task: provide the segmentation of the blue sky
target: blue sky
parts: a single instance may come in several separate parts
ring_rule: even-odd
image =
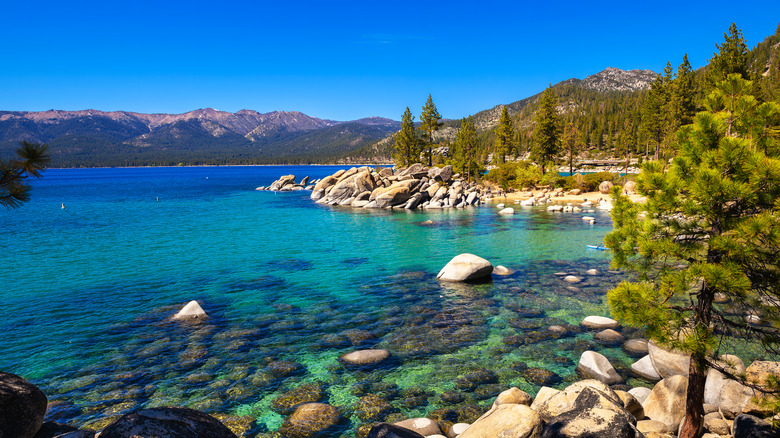
[[[72,1],[7,2],[3,6],[3,47],[0,53],[0,110],[90,109],[177,113],[208,107],[234,112],[245,108],[259,111],[296,110],[317,117],[344,121],[377,115],[398,120],[407,105],[417,116],[429,92],[444,118],[459,118],[499,104],[516,101],[543,90],[548,84],[574,77],[583,78],[609,67],[661,70],[668,60],[676,67],[686,52],[695,69],[705,64],[731,23],[736,21],[751,48],[776,30],[780,19],[780,1],[718,2],[679,2],[661,7],[649,2],[605,2],[594,6],[586,2],[352,2],[146,1],[124,2]]]

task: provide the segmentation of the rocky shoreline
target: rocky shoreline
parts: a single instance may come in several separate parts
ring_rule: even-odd
[[[285,175],[267,187],[258,187],[257,190],[285,191],[302,190],[312,190],[311,199],[320,204],[347,206],[370,209],[375,208],[400,208],[409,210],[422,209],[461,208],[483,204],[489,193],[488,189],[477,183],[468,181],[457,174],[453,174],[452,166],[426,168],[418,163],[411,166],[393,171],[391,168],[373,169],[369,167],[352,168],[340,171],[307,185],[308,177],[296,184],[294,175]]]
[[[501,387],[495,373],[485,369],[475,369],[453,382],[458,389],[478,392],[486,388],[489,397],[501,391],[490,407],[468,406],[455,409],[435,409],[423,418],[405,418],[393,412],[388,402],[367,388],[350,410],[364,423],[354,431],[357,437],[469,438],[506,437],[560,437],[671,438],[677,434],[684,413],[689,357],[666,350],[641,338],[625,339],[631,334],[609,317],[594,315],[584,318],[579,325],[551,325],[544,329],[551,337],[578,331],[590,331],[597,343],[619,345],[630,356],[638,358],[627,372],[648,382],[657,382],[652,388],[625,385],[626,370],[617,371],[606,357],[589,349],[582,353],[576,368],[581,379],[561,390],[550,388],[549,370],[528,368],[522,373],[542,385],[535,397],[515,387]],[[210,415],[193,409],[173,407],[140,409],[105,422],[100,432],[45,420],[47,409],[53,407],[41,390],[18,376],[0,372],[0,436],[27,438],[60,438],[205,437],[308,438],[344,435],[348,427],[345,408],[327,403],[322,388],[311,384],[301,384],[275,399],[270,408],[285,416],[284,424],[274,432],[256,432],[219,414]],[[707,438],[776,436],[768,421],[775,413],[757,399],[761,394],[736,381],[728,380],[719,371],[709,370],[705,387],[703,436]],[[473,254],[459,254],[444,266],[437,276],[440,282],[477,282],[496,275],[512,275],[508,270]],[[350,372],[358,373],[394,361],[392,349],[370,348],[350,351],[340,356],[339,361]],[[734,374],[743,375],[753,384],[763,385],[770,376],[780,377],[780,362],[756,361],[747,366],[736,356],[723,356],[723,363]],[[210,316],[193,300],[169,319],[198,326]],[[583,282],[582,277],[561,271],[559,280],[571,284]],[[440,398],[457,404],[460,391],[439,394]],[[422,388],[420,393],[408,392],[405,396],[411,399],[432,396]],[[599,274],[587,271],[587,277]]]

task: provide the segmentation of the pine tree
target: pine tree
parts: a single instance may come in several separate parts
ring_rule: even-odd
[[[576,125],[572,120],[568,120],[564,129],[563,136],[563,143],[565,148],[568,153],[569,174],[573,176],[573,167],[574,159],[578,151],[578,144],[581,140],[581,136],[579,130]]]
[[[750,84],[738,75],[730,75],[708,98],[708,111],[697,114],[693,124],[681,128],[675,135],[678,152],[667,172],[658,161],[645,162],[637,181],[637,190],[647,198],[645,204],[635,204],[614,189],[613,231],[605,237],[605,243],[613,251],[613,266],[636,272],[638,280],[622,283],[607,294],[612,315],[628,325],[646,327],[648,337],[666,347],[687,352],[691,355],[685,415],[679,438],[694,438],[702,425],[704,386],[707,367],[723,370],[716,360],[744,338],[757,339],[776,355],[780,339],[776,330],[746,323],[745,315],[758,314],[775,328],[780,320],[780,308],[770,305],[780,299],[780,273],[777,256],[780,252],[780,188],[780,158],[776,151],[768,154],[752,146],[740,130],[750,125],[732,123],[733,132],[729,135],[730,103],[723,99],[735,90],[749,90]],[[731,305],[725,307],[714,302],[716,293],[731,298]],[[732,95],[735,101],[750,100],[747,95]]]
[[[407,106],[402,118],[401,125],[401,129],[392,136],[395,142],[395,152],[393,156],[396,166],[401,167],[406,167],[412,164],[420,162],[420,156],[421,152],[419,139],[413,123],[414,117],[411,113]]]
[[[542,94],[539,100],[540,103],[535,118],[536,125],[533,132],[532,155],[533,159],[540,165],[543,174],[548,163],[553,161],[560,151],[560,131],[559,116],[557,110],[557,98],[551,84]]]
[[[8,209],[17,208],[30,199],[31,186],[24,181],[30,176],[40,178],[43,171],[48,165],[50,161],[47,145],[22,141],[15,152],[19,159],[7,161],[0,159],[0,204]]]
[[[665,137],[665,126],[663,112],[668,100],[668,88],[664,76],[659,74],[651,85],[644,102],[641,115],[641,131],[646,139],[653,144],[655,148],[654,159],[659,160],[661,145]]]
[[[748,73],[747,57],[748,51],[747,46],[741,32],[733,22],[729,28],[728,33],[724,33],[724,41],[722,45],[715,44],[718,52],[714,53],[707,69],[707,82],[711,89],[725,79],[730,74],[739,74],[746,79],[750,79]]]
[[[498,124],[495,129],[495,136],[496,138],[494,148],[494,162],[499,163],[505,163],[506,157],[515,147],[515,135],[514,124],[510,117],[506,106],[503,106],[501,115]]]
[[[466,176],[469,182],[480,173],[481,169],[479,158],[479,144],[473,118],[470,116],[462,119],[460,128],[458,129],[454,145],[454,167],[456,171]]]
[[[431,94],[429,94],[426,102],[422,109],[422,112],[420,118],[421,123],[420,128],[423,134],[424,145],[426,148],[426,154],[428,161],[428,166],[432,166],[433,133],[439,129],[441,116],[438,112],[436,107],[432,100]]]
[[[693,72],[686,53],[677,71],[676,76],[672,82],[670,89],[670,94],[668,106],[668,113],[671,121],[669,132],[676,132],[679,127],[685,125],[690,124],[695,114],[695,96],[696,92]]]

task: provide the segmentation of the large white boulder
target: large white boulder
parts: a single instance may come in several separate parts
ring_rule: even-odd
[[[659,421],[667,426],[669,431],[677,431],[685,413],[686,394],[688,385],[688,378],[681,375],[676,375],[666,378],[657,383],[652,390],[648,398],[644,401],[643,406],[645,414],[648,418]]]
[[[489,277],[493,271],[493,267],[490,262],[478,256],[468,253],[464,253],[455,257],[443,267],[436,277],[443,281],[471,281]]]
[[[578,370],[590,378],[595,379],[607,384],[612,384],[620,382],[623,380],[617,373],[607,358],[599,353],[592,351],[586,351],[582,353],[577,369]]]
[[[688,377],[690,364],[690,356],[667,350],[650,341],[648,344],[648,353],[652,362],[653,366],[664,379],[675,375],[680,375]]]
[[[651,381],[655,382],[661,380],[662,378],[653,365],[649,355],[645,355],[645,356],[633,364],[631,366],[631,371],[638,376]]]

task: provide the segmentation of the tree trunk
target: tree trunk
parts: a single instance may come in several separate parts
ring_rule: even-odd
[[[702,358],[691,357],[688,385],[686,397],[686,413],[680,433],[678,438],[695,438],[699,437],[702,430],[703,422],[703,414],[704,392],[706,377],[706,366]]]

